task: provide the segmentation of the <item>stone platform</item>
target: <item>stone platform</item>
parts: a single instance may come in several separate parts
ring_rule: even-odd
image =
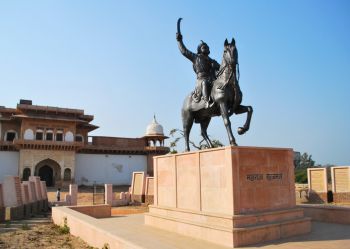
[[[101,249],[104,245],[108,244],[110,249],[134,248],[137,249],[152,249],[156,248],[167,249],[229,249],[227,247],[212,243],[202,240],[194,239],[190,237],[144,225],[144,214],[125,215],[107,218],[97,219],[79,212],[68,207],[53,207],[52,212],[52,218],[55,224],[60,225],[64,225],[64,218],[66,218],[71,234],[80,237],[90,245]],[[344,225],[320,222],[313,222],[312,232],[308,234],[279,240],[272,242],[259,243],[253,246],[243,247],[246,249],[293,249],[297,248],[310,249],[339,248],[347,248],[350,243],[350,238],[349,233],[350,225]]]
[[[154,170],[155,182],[154,205],[150,207],[150,213],[145,215],[145,224],[151,226],[230,247],[236,247],[308,233],[311,229],[310,218],[304,217],[303,210],[295,206],[295,198],[293,154],[292,149],[245,147],[226,147],[179,154],[154,157]]]

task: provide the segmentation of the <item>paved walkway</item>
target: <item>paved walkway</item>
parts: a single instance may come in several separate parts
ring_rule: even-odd
[[[142,214],[135,214],[135,215],[98,219],[99,227],[108,232],[124,240],[129,241],[137,247],[153,249],[155,248],[168,249],[204,249],[208,248],[217,249],[226,249],[228,248],[199,240],[194,239],[173,233],[150,227],[143,224],[144,219]],[[343,225],[331,223],[313,222],[312,225],[312,232],[309,234],[257,245],[243,248],[248,249],[256,248],[263,249],[337,249],[350,249],[350,225]]]
[[[275,249],[299,249],[297,248],[306,249],[350,249],[350,225],[344,225],[332,223],[312,222],[312,230],[310,234],[280,240],[268,243],[261,244],[250,247],[244,247],[247,248],[252,248]]]

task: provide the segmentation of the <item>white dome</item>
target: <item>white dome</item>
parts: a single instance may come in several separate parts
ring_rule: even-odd
[[[158,124],[156,120],[155,115],[152,122],[152,123],[147,126],[146,132],[146,136],[155,135],[161,135],[163,136],[164,134],[162,125]]]

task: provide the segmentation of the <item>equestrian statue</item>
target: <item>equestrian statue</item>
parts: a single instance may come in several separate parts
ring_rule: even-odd
[[[182,109],[182,116],[183,128],[185,139],[185,150],[190,152],[189,141],[189,136],[193,123],[199,123],[201,127],[201,134],[209,147],[214,147],[207,133],[207,129],[212,117],[221,115],[228,134],[229,139],[231,146],[237,146],[231,127],[231,123],[229,117],[233,114],[240,114],[247,113],[247,118],[244,126],[237,129],[240,136],[249,130],[253,109],[251,106],[247,106],[241,105],[242,99],[242,93],[239,86],[239,76],[238,53],[234,39],[230,42],[226,39],[224,43],[224,51],[221,65],[209,57],[210,51],[209,47],[205,42],[201,41],[197,48],[197,53],[193,53],[185,47],[180,29],[180,25],[182,18],[178,18],[176,37],[180,51],[183,55],[193,63],[193,68],[197,76],[195,90],[185,98]]]

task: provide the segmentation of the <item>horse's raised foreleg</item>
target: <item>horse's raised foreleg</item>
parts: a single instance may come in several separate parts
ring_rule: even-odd
[[[224,123],[225,126],[228,134],[229,140],[231,145],[237,146],[235,139],[232,132],[231,125],[231,124],[228,113],[228,109],[223,101],[219,104],[220,108],[221,116],[222,116]]]
[[[207,131],[208,126],[210,122],[211,118],[209,118],[205,120],[200,123],[201,129],[201,134],[204,139],[206,142],[209,148],[213,148],[213,145],[211,141],[208,136]]]
[[[239,106],[238,106],[235,112],[235,114],[240,114],[247,113],[247,118],[245,123],[243,127],[239,127],[238,130],[238,134],[241,135],[245,133],[245,132],[249,130],[251,119],[253,111],[253,108],[250,106],[245,106],[241,105]]]
[[[192,114],[191,112],[187,110],[183,110],[182,113],[183,130],[184,134],[185,142],[185,151],[190,151],[189,140],[189,136],[193,123],[194,119]]]

